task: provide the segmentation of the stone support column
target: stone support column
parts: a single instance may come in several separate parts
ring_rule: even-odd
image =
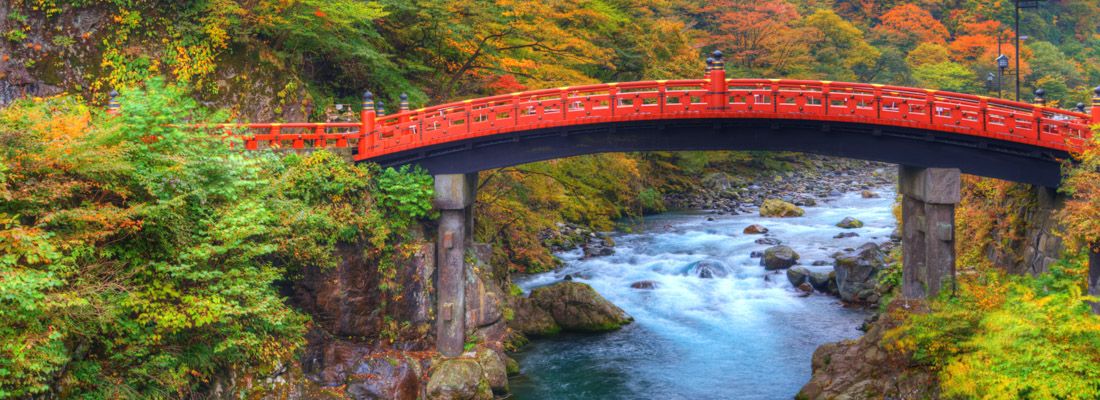
[[[472,207],[476,198],[477,173],[463,174],[439,175],[435,176],[435,205],[440,213],[437,246],[436,290],[438,299],[436,312],[437,332],[437,347],[440,353],[448,357],[455,357],[462,354],[465,342],[465,256],[467,245],[472,239]]]
[[[911,299],[923,299],[935,297],[941,290],[954,290],[955,280],[955,229],[954,222],[955,206],[960,200],[960,173],[958,169],[901,167],[899,169],[899,191],[903,196],[902,204],[903,236],[903,297]]]

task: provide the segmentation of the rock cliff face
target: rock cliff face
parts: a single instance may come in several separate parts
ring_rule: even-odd
[[[312,317],[313,325],[306,337],[306,346],[299,359],[273,376],[255,381],[232,377],[215,384],[209,394],[213,398],[231,398],[236,386],[250,387],[267,399],[488,399],[508,392],[507,365],[512,361],[504,354],[502,341],[508,332],[504,316],[504,294],[489,265],[485,263],[491,253],[488,246],[475,244],[469,249],[473,262],[468,265],[466,289],[467,300],[465,312],[470,349],[459,358],[444,360],[434,351],[434,290],[432,286],[435,262],[435,245],[421,239],[412,253],[398,265],[398,283],[402,286],[401,296],[386,296],[380,292],[377,265],[365,258],[359,246],[345,244],[339,248],[340,265],[331,269],[309,268],[286,289],[293,304]]]
[[[1018,213],[1022,216],[1022,226],[1017,227],[1018,231],[993,230],[991,243],[1002,243],[998,246],[989,246],[986,250],[987,257],[996,265],[1013,274],[1037,274],[1049,271],[1049,266],[1059,258],[1064,248],[1062,241],[1055,233],[1059,228],[1055,215],[1064,205],[1064,197],[1050,189],[1033,187],[1024,199],[1009,199],[1008,203],[1002,205],[1005,212]]]
[[[911,364],[909,355],[888,349],[881,343],[885,332],[898,326],[904,313],[920,311],[921,305],[914,303],[909,304],[896,300],[888,306],[886,311],[864,336],[858,339],[822,345],[814,353],[812,360],[813,376],[797,395],[795,399],[806,400],[829,399],[938,399],[938,382],[933,372]]]
[[[25,37],[16,40],[0,39],[0,108],[22,98],[51,96],[66,92],[80,95],[97,102],[106,102],[109,90],[118,88],[105,87],[106,77],[110,72],[104,65],[103,43],[111,40],[118,23],[112,19],[117,12],[108,1],[84,6],[63,6],[56,14],[46,17],[44,13],[31,7],[32,2],[2,1],[0,7],[0,32],[20,31]],[[248,120],[302,120],[305,113],[300,102],[308,93],[295,81],[301,73],[269,62],[268,49],[238,48],[218,62],[218,67],[210,79],[215,90],[207,91],[199,95],[204,104],[227,109],[235,116]],[[154,59],[163,56],[155,41],[140,45],[132,45],[121,50],[129,54],[147,54]]]

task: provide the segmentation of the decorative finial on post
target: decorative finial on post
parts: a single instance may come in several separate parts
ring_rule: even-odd
[[[382,117],[380,116],[385,116],[385,107],[383,101],[379,100],[376,103],[377,116]]]
[[[369,110],[373,111],[374,107],[373,94],[369,91],[364,91],[362,98],[362,108],[364,111]]]
[[[714,59],[710,57],[709,56],[706,60],[705,75],[709,74],[713,69]]]
[[[110,100],[109,98],[107,113],[111,115],[116,115],[120,113],[121,109],[119,101],[115,98],[120,94],[116,90],[112,90],[109,94]]]
[[[400,102],[399,106],[401,112],[407,111],[410,109],[409,105],[408,96],[405,92],[400,95]]]
[[[1045,106],[1046,102],[1044,97],[1045,95],[1045,90],[1041,88],[1037,88],[1034,92],[1035,97],[1032,103],[1038,106]]]
[[[713,64],[713,68],[725,71],[724,68],[723,53],[719,50],[715,50],[712,54],[711,58],[714,60]]]

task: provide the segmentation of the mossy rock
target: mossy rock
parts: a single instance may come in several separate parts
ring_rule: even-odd
[[[562,330],[577,332],[602,332],[616,330],[633,321],[633,318],[620,308],[605,299],[587,284],[570,281],[567,281],[539,288],[532,291],[531,298],[540,308],[547,311]]]
[[[777,199],[766,199],[760,207],[759,212],[762,217],[777,217],[781,218],[792,217],[799,217],[804,215],[804,210],[794,204]]]
[[[435,400],[488,400],[493,398],[492,390],[484,374],[481,366],[477,361],[469,359],[452,359],[441,362],[432,372],[427,387],[428,398]]]
[[[854,229],[861,228],[865,225],[863,222],[855,218],[851,217],[846,217],[841,221],[836,224],[836,226],[841,228],[848,229]]]

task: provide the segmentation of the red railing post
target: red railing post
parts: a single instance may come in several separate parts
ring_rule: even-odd
[[[375,116],[376,116],[373,99],[373,94],[367,90],[363,95],[361,114],[361,120],[359,137],[358,142],[358,155],[361,157],[373,150],[375,138],[374,132],[375,124]]]
[[[723,53],[716,49],[712,54],[707,72],[707,78],[709,79],[708,96],[708,111],[715,112],[720,112],[725,110],[728,102],[728,86],[726,83],[726,76],[723,58]]]
[[[1045,106],[1045,90],[1040,88],[1034,91],[1035,98],[1033,100],[1033,115],[1035,134],[1035,140],[1041,140],[1042,136],[1042,127],[1043,109]]]
[[[1100,85],[1094,91],[1094,96],[1092,101],[1091,116],[1091,124],[1100,124]]]

